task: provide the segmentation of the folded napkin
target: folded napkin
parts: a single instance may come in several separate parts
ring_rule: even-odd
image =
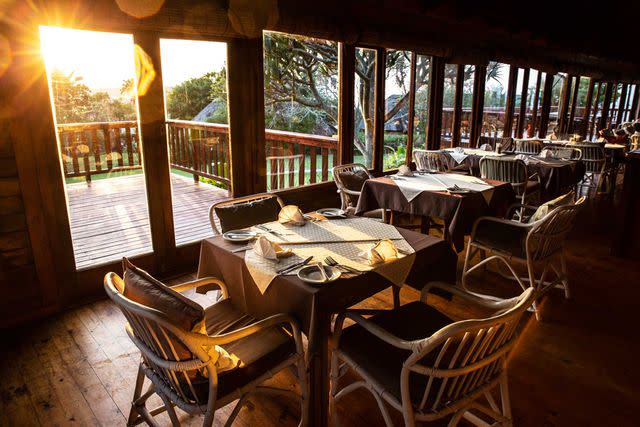
[[[479,149],[483,151],[493,151],[493,149],[490,144],[486,143],[480,146]]]
[[[283,207],[279,213],[278,217],[278,221],[283,224],[287,224],[287,223],[300,226],[305,224],[306,222],[303,214],[297,206],[293,205],[288,205]]]
[[[367,251],[360,254],[362,256],[367,258],[369,265],[374,265],[384,263],[390,260],[394,260],[398,258],[398,250],[395,245],[391,240],[385,239],[377,243],[372,248]]]
[[[569,139],[569,142],[577,143],[582,142],[583,138],[583,137],[577,134],[573,134]]]
[[[553,158],[553,153],[551,150],[547,149],[543,149],[539,154],[538,157],[545,159],[549,159]]]
[[[414,176],[414,174],[412,170],[406,165],[401,165],[398,170],[398,172],[397,174],[401,176]]]
[[[528,156],[527,156],[524,154],[517,154],[515,157],[515,159],[523,160],[524,161],[528,160]]]
[[[453,147],[453,152],[458,153],[464,153],[464,148],[462,147],[455,147],[454,149]]]
[[[305,216],[308,220],[315,221],[327,221],[328,219],[327,217],[323,215],[316,212],[311,212],[305,215]]]
[[[294,253],[289,249],[283,249],[279,244],[272,242],[264,236],[259,236],[256,241],[253,247],[254,252],[264,258],[271,260],[276,260],[279,258],[286,257],[291,255]]]

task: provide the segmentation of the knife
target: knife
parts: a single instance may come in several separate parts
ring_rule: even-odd
[[[283,238],[284,235],[281,233],[277,231],[269,229],[269,228],[263,225],[256,225],[255,227],[259,229],[274,235],[277,237]]]
[[[285,267],[276,271],[277,274],[284,274],[303,266],[309,263],[313,258],[313,256],[310,256],[302,261],[298,262],[287,267]]]

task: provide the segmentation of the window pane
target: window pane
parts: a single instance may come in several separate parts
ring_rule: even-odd
[[[453,124],[454,111],[456,91],[457,69],[457,65],[453,64],[446,64],[444,72],[443,99],[442,124],[441,131],[441,148],[447,148],[452,146]]]
[[[472,116],[471,117],[473,98],[474,77],[475,69],[474,65],[465,65],[464,70],[464,77],[462,101],[463,107],[463,111],[461,121],[461,137],[460,146],[469,146],[470,131],[470,127]]]
[[[354,107],[354,162],[362,164],[369,168],[373,168],[373,149],[374,139],[375,105],[376,53],[374,49],[356,48],[355,53],[355,65],[356,69],[355,74]]]
[[[384,144],[383,150],[384,156],[383,170],[393,169],[405,163],[406,159],[407,132],[409,105],[410,73],[410,65],[411,51],[387,50],[386,55],[385,101]]]
[[[549,121],[547,133],[550,134],[555,130],[559,133],[558,122],[559,106],[561,102],[561,96],[562,88],[564,81],[567,77],[567,74],[560,73],[553,76],[553,81],[551,97],[551,104],[549,117]]]
[[[487,67],[486,81],[485,86],[484,99],[483,122],[481,134],[487,136],[502,136],[504,125],[504,118],[506,102],[506,94],[508,83],[508,77],[509,65],[491,61]]]
[[[230,178],[229,133],[227,114],[227,86],[226,75],[227,43],[187,40],[161,39],[160,43],[167,122],[167,135],[170,157],[172,193],[175,236],[177,245],[200,240],[212,234],[209,218],[209,208],[212,204],[229,196]]]
[[[527,118],[524,129],[523,136],[529,138],[535,137],[537,126],[537,118],[541,106],[540,101],[541,99],[540,94],[543,83],[540,70],[530,69],[527,91],[527,99],[526,110]],[[540,87],[537,86],[538,76],[541,77]],[[536,89],[540,89],[537,94]],[[537,117],[534,117],[534,112]]]
[[[264,32],[264,69],[267,188],[273,190],[324,181],[331,179],[330,169],[337,163],[338,72],[338,44],[332,41],[272,32]]]
[[[428,128],[428,117],[430,84],[429,86],[431,58],[431,56],[417,55],[415,82],[416,92],[415,96],[414,117],[413,140],[413,147],[417,149],[426,149],[426,135]]]

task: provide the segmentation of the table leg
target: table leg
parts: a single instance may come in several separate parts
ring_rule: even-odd
[[[309,394],[309,410],[308,425],[324,427],[329,425],[329,390],[330,386],[329,371],[329,341],[331,330],[331,314],[318,312],[313,313],[313,319],[309,336],[308,352],[309,352],[308,364],[310,393]]]

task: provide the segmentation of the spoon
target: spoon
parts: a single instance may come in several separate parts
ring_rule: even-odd
[[[324,269],[322,262],[317,262],[316,265],[320,271],[321,275],[322,275],[323,281],[327,282],[329,279]]]
[[[341,265],[334,259],[330,256],[327,256],[324,261],[327,265],[343,269],[344,270],[353,274],[358,274],[362,273],[362,272],[354,268],[348,266],[342,265]]]

